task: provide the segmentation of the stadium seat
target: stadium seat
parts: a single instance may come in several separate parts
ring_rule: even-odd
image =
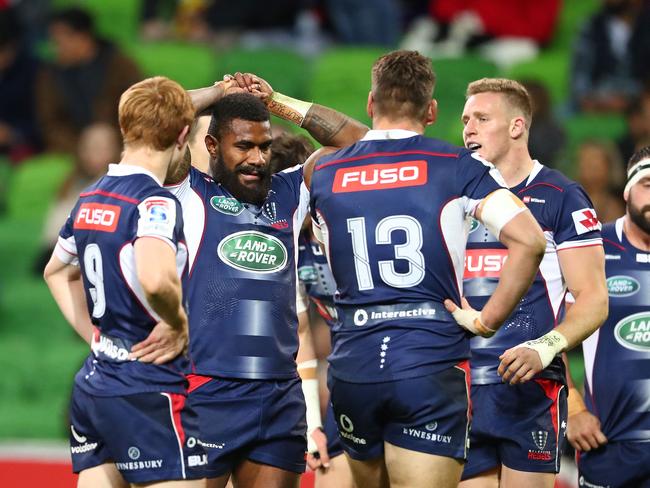
[[[311,84],[309,92],[309,98],[318,103],[331,107],[367,124],[371,123],[366,113],[367,96],[370,88],[370,75],[372,64],[385,51],[380,49],[362,48],[338,48],[328,51],[316,60]]]
[[[262,49],[260,50],[234,50],[223,54],[218,61],[219,79],[224,73],[245,72],[256,73],[270,83],[274,89],[296,98],[306,98],[311,75],[311,65],[309,60],[292,51],[277,49]]]
[[[29,159],[19,166],[14,173],[9,191],[8,204],[8,214],[10,218],[25,221],[35,221],[40,223],[48,207],[66,176],[72,168],[72,157],[66,155],[46,154]]]
[[[462,144],[462,129],[461,116],[465,101],[466,86],[471,82],[484,77],[493,77],[497,75],[497,68],[493,63],[477,57],[469,56],[455,59],[438,59],[433,61],[433,67],[436,74],[436,85],[434,96],[438,103],[438,118],[435,124],[426,130],[426,134],[430,136],[440,138],[456,144]]]
[[[186,89],[194,89],[209,85],[220,78],[216,64],[216,55],[214,51],[206,46],[176,42],[154,42],[150,43],[136,43],[126,46],[126,50],[137,62],[146,77],[160,75],[166,76],[178,82]]]

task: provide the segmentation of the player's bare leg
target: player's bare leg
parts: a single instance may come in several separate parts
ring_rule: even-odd
[[[484,472],[470,479],[464,480],[459,484],[459,488],[499,488],[499,468],[497,467],[490,470]]]
[[[226,474],[216,478],[210,478],[206,480],[206,488],[223,488],[227,486],[232,486],[227,484],[230,478],[230,473]]]
[[[463,466],[462,462],[456,459],[409,450],[384,442],[386,464],[390,481],[391,488],[454,488],[459,484]]]
[[[87,469],[81,471],[78,477],[77,488],[127,488],[129,485],[124,479],[116,467],[114,463],[104,463],[104,464]]]
[[[317,470],[315,474],[315,488],[354,488],[355,486],[349,464],[344,454],[341,454],[330,459],[330,468]]]
[[[239,465],[233,473],[232,479],[234,488],[299,488],[300,474],[285,470],[275,467],[246,460]]]
[[[353,459],[346,455],[351,471],[354,483],[359,487],[365,487],[388,488],[389,484],[388,475],[384,461],[384,457],[379,457],[375,459],[363,461],[358,461]]]
[[[206,479],[201,479],[199,480],[182,480],[164,481],[160,481],[148,483],[137,483],[131,484],[132,487],[137,488],[205,488],[206,484]]]
[[[555,473],[539,473],[518,471],[502,465],[501,476],[501,482],[500,486],[503,488],[518,488],[524,486],[528,488],[553,488],[554,486],[556,476]]]

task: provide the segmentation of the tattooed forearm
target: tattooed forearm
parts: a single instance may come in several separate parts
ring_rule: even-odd
[[[342,147],[352,144],[362,138],[369,129],[359,122],[341,113],[323,106],[314,104],[310,109],[305,118],[302,124],[302,128],[306,129],[320,144],[327,146]]]

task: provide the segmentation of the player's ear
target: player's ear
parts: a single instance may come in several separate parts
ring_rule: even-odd
[[[177,144],[178,149],[180,149],[187,143],[189,139],[190,127],[189,125],[186,125],[181,132],[180,132],[176,142]]]
[[[524,117],[518,117],[512,118],[510,126],[510,134],[513,139],[517,139],[521,137],[525,133],[526,129],[526,122]]]
[[[218,142],[216,138],[212,135],[210,134],[206,134],[205,139],[204,138],[206,148],[211,157],[216,157],[218,153]]]
[[[436,121],[437,117],[437,101],[436,99],[432,99],[429,104],[427,108],[425,122],[425,126],[427,126],[432,124]]]
[[[373,117],[373,106],[374,102],[372,92],[373,91],[369,91],[367,101],[367,106],[366,108],[368,116],[372,119]]]

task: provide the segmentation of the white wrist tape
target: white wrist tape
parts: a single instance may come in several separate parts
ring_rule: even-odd
[[[562,334],[555,330],[554,330],[536,339],[524,342],[514,347],[516,348],[525,347],[535,350],[539,355],[543,368],[545,368],[549,365],[556,355],[564,351],[568,346],[567,339]]]
[[[322,427],[322,422],[320,409],[319,388],[318,380],[314,378],[306,379],[302,378],[302,389],[305,400],[306,406],[307,436],[307,451],[311,453],[318,451],[317,447],[311,435],[314,430]],[[317,365],[317,360],[311,360],[299,363],[298,366],[299,375],[301,370],[314,369],[314,376]]]
[[[474,310],[465,310],[457,306],[456,310],[452,314],[457,323],[463,328],[476,335],[488,338],[495,334],[496,331],[489,328],[481,322],[481,312]]]
[[[289,97],[278,92],[273,92],[268,102],[268,107],[271,113],[277,116],[301,126],[305,118],[308,111],[312,107],[313,103],[300,100]]]
[[[502,228],[517,215],[522,212],[527,210],[526,205],[507,189],[498,189],[485,197],[479,205],[480,214],[478,218],[493,235],[498,238]]]

